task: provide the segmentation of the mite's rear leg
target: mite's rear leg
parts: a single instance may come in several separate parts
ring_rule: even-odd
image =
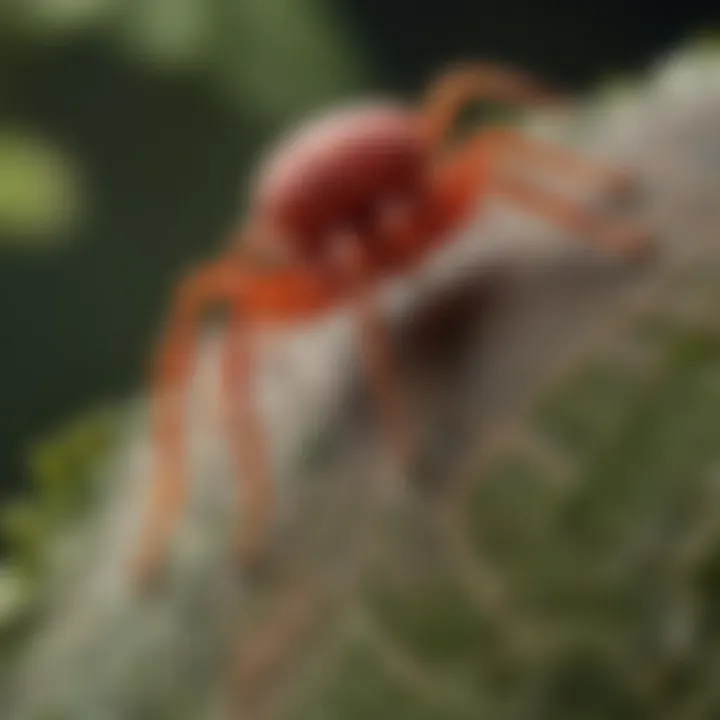
[[[628,168],[618,167],[599,161],[589,159],[575,152],[561,147],[553,143],[539,140],[508,130],[492,130],[492,134],[495,151],[496,163],[502,165],[514,164],[520,173],[525,169],[531,171],[543,172],[591,191],[599,191],[602,199],[612,202],[630,198],[638,194],[640,189],[638,180]]]
[[[152,482],[149,508],[141,531],[140,546],[132,564],[132,574],[137,583],[144,584],[155,577],[162,564],[185,497],[187,476],[186,467],[185,405],[187,389],[195,358],[197,329],[201,313],[209,304],[232,301],[238,289],[239,280],[236,266],[230,261],[222,260],[193,274],[179,287],[165,335],[158,350],[151,390],[151,422]]]
[[[467,63],[456,67],[439,77],[429,86],[422,109],[423,128],[427,139],[433,148],[439,146],[450,132],[465,107],[476,101],[489,101],[521,106],[562,106],[562,101],[558,95],[531,78],[518,72],[489,63]]]
[[[439,148],[457,122],[463,109],[476,101],[490,101],[522,107],[545,107],[565,109],[569,104],[553,91],[527,75],[489,63],[465,63],[438,77],[428,88],[421,111],[423,131],[431,147]],[[523,155],[525,160],[559,172],[578,181],[599,183],[605,192],[608,200],[624,199],[637,193],[637,182],[627,170],[605,167],[600,163],[591,162],[555,146],[508,131],[493,131],[503,145],[517,156]]]
[[[643,222],[619,221],[609,220],[603,213],[589,209],[523,179],[506,174],[499,173],[491,178],[488,190],[497,196],[577,236],[627,256],[638,257],[646,255],[651,248],[653,234],[649,226]]]
[[[553,224],[574,234],[619,252],[637,254],[648,249],[652,238],[651,228],[641,222],[613,220],[605,213],[542,187],[511,160],[523,154],[521,139],[514,132],[494,130],[479,134],[453,154],[437,163],[436,181],[443,211],[450,217],[465,214],[475,201],[483,199],[480,194],[497,196]]]
[[[222,362],[222,371],[226,417],[229,436],[229,449],[234,469],[238,506],[241,511],[236,534],[235,547],[237,559],[242,567],[253,567],[261,558],[266,547],[275,506],[274,489],[271,476],[270,459],[265,435],[256,403],[255,385],[256,342],[251,330],[242,324],[242,316],[235,314],[228,329],[228,335],[225,341]]]
[[[387,488],[391,493],[401,489],[414,459],[414,429],[411,424],[408,404],[401,387],[401,382],[393,354],[392,345],[387,326],[376,303],[368,296],[362,296],[357,303],[357,316],[360,328],[361,348],[361,359],[370,387],[371,392],[380,412],[382,426],[387,443],[389,456],[395,459],[392,482],[398,484],[394,487]]]
[[[368,250],[373,241],[353,230],[339,229],[331,239],[328,255],[325,259],[326,270],[354,296],[354,316],[358,323],[360,332],[360,359],[369,383],[371,393],[380,413],[390,456],[397,460],[396,475],[404,476],[409,468],[412,451],[412,442],[408,414],[395,367],[388,330],[372,294],[375,287],[368,285],[367,278],[373,275],[373,261]],[[410,237],[404,239],[400,233],[396,238],[399,242],[410,241]],[[380,230],[391,231],[394,223]]]
[[[514,70],[487,63],[465,63],[438,77],[429,87],[421,109],[422,127],[427,141],[431,148],[439,149],[457,122],[464,108],[477,101],[488,101],[523,107],[546,107],[566,110],[570,104],[556,93],[529,76]],[[604,166],[602,163],[589,161],[552,144],[529,138],[508,130],[490,130],[485,136],[494,135],[494,144],[503,146],[506,152],[511,153],[518,159],[556,171],[577,182],[598,184],[608,201],[624,200],[637,194],[639,189],[635,178],[627,170]]]
[[[539,179],[554,179],[592,195],[599,195],[600,200],[612,203],[618,200],[626,200],[639,192],[639,183],[630,170],[588,158],[552,143],[535,139],[509,129],[493,128],[479,132],[465,143],[456,153],[459,163],[482,166],[492,178],[499,175],[511,176],[524,184],[536,184]]]

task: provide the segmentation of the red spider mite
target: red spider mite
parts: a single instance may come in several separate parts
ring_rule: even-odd
[[[290,324],[310,319],[349,303],[354,307],[361,327],[363,359],[393,448],[403,463],[411,456],[412,440],[392,365],[383,319],[373,303],[373,290],[382,279],[412,270],[453,236],[489,195],[501,197],[565,230],[615,251],[631,253],[647,245],[649,239],[643,227],[608,219],[601,212],[580,206],[538,185],[523,169],[548,171],[577,185],[612,195],[633,185],[629,175],[503,127],[485,127],[454,145],[445,142],[461,111],[473,101],[486,100],[527,107],[562,105],[559,98],[520,73],[491,65],[470,63],[448,71],[433,82],[419,108],[392,101],[368,102],[330,112],[293,132],[269,154],[255,178],[248,219],[222,255],[191,273],[178,287],[168,325],[157,354],[151,412],[155,480],[147,519],[133,570],[140,581],[153,576],[163,561],[184,497],[186,481],[182,396],[192,369],[198,325],[207,306],[224,305],[229,313],[227,341],[223,350],[223,380],[226,397],[240,400],[226,409],[231,455],[237,471],[238,496],[243,498],[243,522],[238,524],[237,550],[243,563],[256,559],[266,543],[274,508],[273,487],[262,430],[249,391],[254,359],[253,329],[270,324]]]

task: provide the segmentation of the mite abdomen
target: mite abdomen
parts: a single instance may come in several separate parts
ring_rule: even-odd
[[[329,232],[362,224],[365,218],[382,202],[411,193],[421,182],[425,165],[425,149],[415,115],[403,106],[387,103],[375,103],[335,111],[303,127],[280,143],[261,167],[255,190],[253,212],[277,223],[307,251],[317,247]]]

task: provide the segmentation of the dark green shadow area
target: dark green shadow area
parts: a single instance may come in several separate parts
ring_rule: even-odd
[[[486,715],[465,709],[449,707],[444,704],[431,705],[410,686],[391,677],[382,668],[382,658],[360,642],[348,644],[335,664],[330,675],[319,690],[305,699],[298,711],[288,716],[288,720],[367,720],[371,718],[390,718],[397,720],[478,720]]]

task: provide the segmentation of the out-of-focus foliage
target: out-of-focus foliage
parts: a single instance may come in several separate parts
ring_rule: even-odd
[[[12,624],[22,612],[25,608],[28,600],[26,582],[22,579],[17,571],[7,566],[0,568],[0,636],[2,633],[2,629]]]
[[[0,512],[0,535],[4,551],[0,569],[0,670],[13,661],[15,649],[28,639],[36,617],[46,599],[44,578],[48,570],[47,561],[69,524],[80,515],[90,499],[100,462],[106,456],[116,436],[117,418],[112,410],[102,409],[78,418],[33,446],[27,454],[31,470],[32,486],[25,499],[6,504]]]
[[[101,39],[148,72],[191,74],[203,80],[242,112],[247,121],[270,130],[319,106],[357,92],[364,84],[362,64],[342,26],[333,18],[331,5],[321,0],[241,0],[10,0],[0,5],[0,41],[6,62],[14,50],[42,50],[91,35]],[[73,235],[84,200],[74,162],[43,139],[0,127],[0,237],[6,245],[46,247]]]
[[[73,163],[63,152],[44,139],[15,129],[0,127],[0,237],[5,245],[11,244],[20,247],[45,247],[57,244],[70,237],[80,219],[82,210],[82,195],[78,172]]]
[[[25,2],[8,2],[3,4],[3,14],[6,25],[11,31],[27,34],[30,39],[45,42],[70,32],[80,32],[96,26],[101,22],[110,18],[120,7],[122,3],[112,0],[29,0]]]
[[[25,573],[32,577],[43,570],[44,551],[61,528],[86,507],[86,503],[92,498],[93,480],[97,471],[98,460],[106,455],[116,436],[116,417],[111,410],[101,409],[80,417],[33,446],[28,453],[31,487],[27,498],[5,505],[0,516],[0,531],[8,548],[10,559]]]
[[[39,44],[68,41],[82,33],[93,32],[103,36],[145,67],[158,71],[177,69],[196,72],[241,106],[244,113],[263,122],[276,122],[286,116],[304,112],[327,101],[357,90],[362,82],[361,63],[344,29],[333,17],[330,3],[319,0],[283,0],[277,3],[261,0],[74,0],[11,0],[4,12],[7,23],[25,38]]]

